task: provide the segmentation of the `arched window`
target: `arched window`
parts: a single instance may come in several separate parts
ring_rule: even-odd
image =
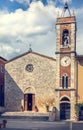
[[[62,76],[62,88],[68,88],[68,76],[66,74]]]
[[[64,31],[63,29],[62,38],[62,45],[68,47],[69,41],[69,32],[66,28]]]

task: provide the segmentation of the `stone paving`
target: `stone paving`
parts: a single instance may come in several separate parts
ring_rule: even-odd
[[[3,114],[0,118],[1,118],[0,120],[6,119],[7,121],[7,123],[6,128],[2,128],[2,130],[76,130],[80,129],[78,130],[83,130],[83,121],[81,121],[77,122],[68,120],[66,121],[54,121],[54,123],[51,119],[50,121],[48,115],[48,114],[37,113],[36,115],[33,113],[29,114],[31,113],[27,113],[25,117],[25,113],[15,113],[17,114],[13,113],[7,113]],[[47,116],[48,118],[46,118]],[[12,115],[13,114],[15,115]]]
[[[60,124],[63,128],[65,126],[66,122],[56,122],[42,121],[31,121],[23,120],[11,119],[13,120],[9,119],[7,120],[7,124],[6,128],[3,128],[3,130],[55,130],[55,128],[57,128]],[[61,129],[59,130],[63,130],[65,129]]]
[[[83,130],[83,121],[79,122],[69,121],[60,121],[56,122],[58,121],[53,122],[45,121],[30,121],[22,119],[17,120],[19,119],[7,119],[7,124],[6,128],[2,128],[2,130]]]

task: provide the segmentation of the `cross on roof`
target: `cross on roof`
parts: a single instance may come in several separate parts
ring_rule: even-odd
[[[31,44],[29,44],[29,51],[32,51]]]

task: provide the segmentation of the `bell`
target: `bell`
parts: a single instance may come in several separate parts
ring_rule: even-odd
[[[68,10],[68,6],[67,1],[64,6],[65,11],[67,8]]]

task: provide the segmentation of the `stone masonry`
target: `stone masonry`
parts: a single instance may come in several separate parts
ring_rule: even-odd
[[[5,69],[5,103],[6,111],[19,111],[22,104],[23,104],[24,100],[24,94],[26,93],[30,93],[30,92],[35,94],[35,105],[37,105],[39,110],[39,111],[43,112],[46,111],[46,105],[49,105],[50,107],[55,106],[55,89],[56,83],[55,85],[56,75],[56,60],[52,58],[47,57],[33,52],[27,52],[27,53],[11,60],[7,63],[6,62]],[[28,72],[26,69],[26,67],[28,64],[32,64],[34,69],[33,70],[32,72]]]

